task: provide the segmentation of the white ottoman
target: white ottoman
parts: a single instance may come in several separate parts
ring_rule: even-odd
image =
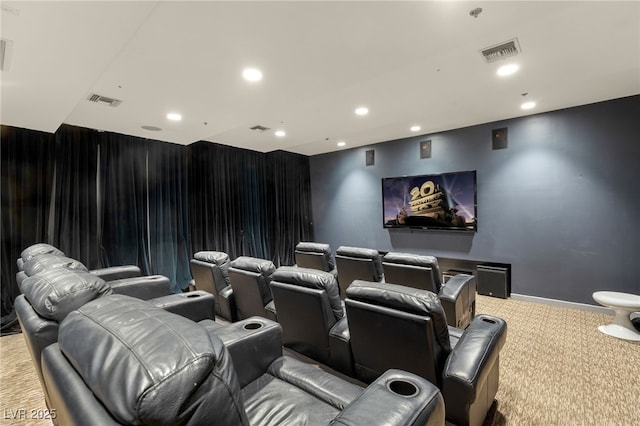
[[[634,341],[640,341],[640,334],[631,323],[630,314],[636,311],[640,311],[640,296],[621,292],[603,291],[593,292],[593,299],[600,304],[613,310],[616,313],[611,324],[599,326],[598,329],[605,334],[622,339]]]

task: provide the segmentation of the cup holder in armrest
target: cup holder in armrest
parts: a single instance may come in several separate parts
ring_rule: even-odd
[[[493,324],[496,324],[496,321],[488,318],[483,317],[482,320],[482,321]]]
[[[262,327],[263,325],[262,323],[256,322],[250,322],[248,323],[243,325],[243,328],[246,330],[256,330]]]
[[[199,294],[186,294],[186,297],[189,298],[197,298],[202,296]]]
[[[393,392],[401,396],[410,397],[414,396],[418,394],[418,387],[409,381],[405,380],[391,380],[388,384],[388,389]]]

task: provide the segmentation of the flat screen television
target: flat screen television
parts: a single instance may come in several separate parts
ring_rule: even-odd
[[[383,220],[385,228],[433,229],[477,232],[476,170],[451,173],[382,178]]]

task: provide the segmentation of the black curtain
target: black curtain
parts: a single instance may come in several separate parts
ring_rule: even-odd
[[[101,222],[101,258],[103,266],[112,266],[132,264],[139,266],[145,275],[151,274],[149,242],[149,235],[147,223],[148,202],[147,197],[147,140],[106,132],[99,135],[100,154]]]
[[[245,151],[221,145],[204,142],[198,142],[189,146],[191,159],[190,182],[190,215],[192,252],[204,250],[213,250],[225,252],[233,259],[243,254],[242,246],[243,234],[242,199],[244,188],[242,181],[243,158]]]
[[[268,196],[266,205],[269,216],[268,220],[270,225],[269,242],[272,259],[276,265],[293,265],[295,261],[294,253],[295,245],[301,241],[314,241],[311,198],[309,158],[302,155],[280,151],[275,151],[266,154],[266,161],[269,167]]]
[[[64,251],[66,255],[82,262],[88,269],[101,268],[98,217],[99,212],[98,203],[97,172],[98,140],[97,131],[70,126],[63,126],[55,133],[55,173],[54,198],[53,245]]]
[[[265,259],[271,259],[268,241],[268,222],[266,206],[267,196],[266,159],[264,154],[252,151],[243,151],[243,167],[241,168],[242,178],[240,190],[242,204],[242,253],[247,256]]]
[[[52,134],[5,126],[1,126],[0,145],[0,183],[1,203],[0,208],[2,212],[1,229],[2,250],[1,261],[1,283],[2,317],[13,311],[13,303],[19,292],[15,278],[17,271],[16,260],[24,248],[37,242],[48,242],[47,230],[53,173],[53,164],[51,160],[54,150],[54,138]]]
[[[148,180],[150,248],[151,270],[156,274],[160,274],[169,277],[174,293],[186,290],[191,279],[189,264],[191,254],[189,237],[188,182],[188,150],[185,146],[155,141],[148,141]]]

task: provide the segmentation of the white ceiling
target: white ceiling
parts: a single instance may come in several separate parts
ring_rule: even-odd
[[[415,135],[408,127],[419,124],[424,134],[633,95],[640,93],[640,2],[480,1],[471,2],[453,1],[344,1],[232,2],[210,1],[2,2],[1,38],[13,41],[8,68],[1,72],[1,124],[53,132],[63,123],[183,144],[204,140],[265,152],[279,149],[311,155]],[[486,64],[479,50],[514,38],[518,39],[522,54],[496,63]],[[258,83],[246,83],[240,75],[246,66],[260,67],[265,77]],[[508,62],[519,63],[520,71],[507,79],[496,76],[497,67]],[[117,108],[86,100],[92,93],[123,100]],[[518,107],[525,100],[537,101],[537,108],[524,112]],[[185,117],[180,123],[169,122],[165,115],[177,111]],[[371,110],[367,117],[355,116],[354,109],[363,104]],[[258,124],[272,129],[261,133],[248,128]],[[478,6],[484,10],[476,19],[468,13]],[[144,125],[163,128],[157,132],[141,129]],[[281,139],[273,131],[281,128],[288,133]],[[340,139],[346,142],[345,148],[335,146]]]

